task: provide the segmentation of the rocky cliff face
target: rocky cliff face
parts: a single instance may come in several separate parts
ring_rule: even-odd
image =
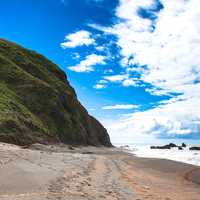
[[[41,55],[10,42],[0,39],[0,141],[12,143],[20,145],[25,145],[37,142],[42,143],[57,142],[61,142],[69,144],[94,145],[102,145],[109,146],[111,145],[109,137],[105,128],[95,119],[88,114],[86,110],[77,99],[74,89],[72,88],[67,80],[65,73],[59,69],[56,65]]]

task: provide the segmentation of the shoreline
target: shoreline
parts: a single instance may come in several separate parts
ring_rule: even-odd
[[[92,147],[76,147],[72,148],[65,145],[51,145],[47,146],[41,145],[34,145],[30,148],[26,149],[13,145],[0,143],[0,199],[3,200],[47,200],[65,199],[72,200],[100,199],[113,200],[141,200],[145,199],[154,200],[198,200],[200,195],[200,167],[195,166],[165,159],[151,158],[143,158],[137,157],[130,153],[124,152],[120,148]]]
[[[195,165],[200,167],[200,151],[198,150],[190,150],[190,147],[194,145],[187,145],[187,147],[183,148],[180,150],[179,151],[178,146],[173,148],[167,149],[152,149],[150,145],[140,145],[142,146],[137,145],[133,145],[129,146],[130,145],[123,147],[125,146],[119,147],[126,151],[131,153],[138,157],[145,158],[151,158],[166,159],[183,163]]]

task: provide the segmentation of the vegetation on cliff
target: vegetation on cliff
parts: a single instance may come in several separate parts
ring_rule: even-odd
[[[77,99],[74,89],[72,88],[67,80],[65,73],[56,65],[41,55],[33,51],[28,50],[16,44],[0,39],[0,141],[12,143],[21,145],[25,145],[37,142],[43,143],[56,142],[61,142],[69,144],[94,145],[104,145],[109,146],[111,145],[109,137],[104,127],[95,119],[88,114],[86,110]]]

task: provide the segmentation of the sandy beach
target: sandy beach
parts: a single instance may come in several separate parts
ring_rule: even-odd
[[[75,147],[72,148],[64,145],[52,146],[34,145],[28,149],[8,144],[0,143],[0,200],[87,200],[99,200],[103,199],[110,200],[141,200],[145,199],[152,200],[200,200],[200,168],[195,166],[167,160],[138,158],[131,154],[123,152],[119,149],[115,148]]]

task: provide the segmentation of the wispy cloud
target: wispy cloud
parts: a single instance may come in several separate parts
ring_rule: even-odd
[[[72,71],[79,72],[89,72],[94,71],[94,66],[98,64],[105,64],[106,57],[101,55],[91,54],[92,55],[88,55],[85,60],[82,60],[79,64],[74,66],[70,66],[68,69]]]
[[[104,69],[104,74],[107,74],[115,72],[112,70],[114,69],[106,69],[105,71]]]
[[[114,83],[121,83],[122,85],[122,86],[126,87],[133,86],[137,86],[138,79],[136,78],[130,78],[130,75],[126,73],[127,74],[119,74],[115,75],[105,76],[103,78],[108,81]]]
[[[103,89],[107,87],[108,80],[107,82],[107,80],[100,80],[97,82],[98,83],[94,85],[93,88],[98,89]]]
[[[124,110],[131,109],[135,109],[139,107],[138,105],[130,104],[118,104],[114,105],[106,106],[102,107],[102,109],[107,110],[122,110],[120,109]]]
[[[106,88],[106,85],[102,84],[98,84],[100,83],[97,84],[92,87],[96,89],[101,89]]]
[[[97,46],[94,48],[98,51],[104,51],[105,49],[105,47],[103,46]]]
[[[199,101],[200,100],[192,98],[194,99],[188,99],[184,101],[180,101],[176,100],[173,102],[164,102],[166,103],[155,108],[144,111],[140,111],[130,114],[126,117],[123,116],[119,119],[109,122],[110,123],[105,122],[105,124],[112,136],[114,138],[118,136],[125,139],[125,140],[131,137],[133,139],[138,136],[146,136],[150,135],[155,138],[159,138],[163,137],[168,138],[177,136],[182,137],[189,134],[198,134],[200,129],[200,120],[199,116],[200,110],[198,107]],[[198,109],[194,109],[195,106]]]
[[[89,3],[93,2],[98,3],[105,1],[103,0],[85,0]]]
[[[198,58],[199,53],[200,35],[200,30],[198,24],[198,16],[200,12],[196,7],[199,2],[195,0],[187,1],[163,1],[164,9],[159,13],[155,13],[157,18],[154,32],[152,29],[152,20],[149,18],[143,18],[138,15],[139,8],[150,9],[155,4],[155,0],[137,0],[133,1],[121,0],[116,13],[118,18],[125,19],[122,22],[107,28],[93,25],[93,27],[117,35],[118,39],[117,45],[121,48],[121,53],[123,57],[123,65],[130,70],[136,66],[133,64],[147,65],[146,70],[142,69],[140,72],[141,74],[141,80],[151,84],[158,88],[167,92],[184,92],[182,86],[184,84],[190,84],[195,81],[200,79],[200,62]],[[130,58],[132,59],[130,66]]]
[[[104,76],[103,78],[108,81],[113,82],[121,82],[129,77],[128,76],[127,74],[119,74],[117,75]]]
[[[123,133],[127,137],[133,134],[163,136],[172,136],[196,133],[200,133],[200,111],[199,107],[200,101],[200,61],[199,57],[200,47],[200,27],[199,18],[200,14],[199,5],[199,0],[179,0],[175,1],[163,0],[120,0],[115,12],[117,20],[115,24],[108,27],[96,24],[89,24],[88,27],[104,32],[104,36],[114,35],[116,39],[112,41],[119,48],[121,69],[112,68],[109,72],[104,69],[105,74],[100,76],[100,81],[93,86],[96,89],[102,89],[109,86],[109,84],[119,84],[124,87],[136,87],[146,85],[152,86],[144,88],[149,94],[164,96],[169,95],[171,99],[164,102],[159,102],[157,107],[150,108],[143,111],[137,111],[125,117],[125,116],[106,125],[111,134],[119,134]],[[94,44],[94,48],[98,51],[102,53],[109,51],[112,47],[108,45],[96,44],[90,32],[86,31],[80,35],[76,33],[68,35],[62,47],[65,48]],[[68,69],[78,72],[88,72],[93,71],[96,64],[105,64],[105,57],[92,54],[78,64]],[[114,109],[114,106],[107,106],[107,109]],[[114,105],[116,109],[120,104]],[[75,39],[77,35],[78,40]]]
[[[200,109],[198,109],[200,102],[200,61],[199,57],[200,47],[200,28],[199,19],[200,13],[198,0],[193,0],[187,1],[183,0],[175,1],[162,0],[162,7],[160,1],[150,0],[120,0],[120,3],[116,10],[116,17],[121,20],[111,27],[103,27],[96,24],[90,24],[89,26],[109,34],[113,34],[118,37],[117,44],[120,48],[120,52],[122,57],[121,63],[123,67],[124,74],[104,77],[107,81],[119,83],[123,85],[134,85],[136,80],[137,84],[144,83],[150,84],[153,87],[148,91],[154,95],[166,95],[174,93],[179,94],[178,98],[175,96],[170,100],[156,108],[152,108],[146,111],[133,113],[131,117],[123,118],[120,123],[118,121],[111,125],[110,132],[122,132],[126,134],[139,133],[144,134],[169,135],[173,136],[177,134],[191,134],[200,131],[199,120],[200,122]],[[137,77],[135,75],[134,71],[137,72]],[[138,68],[138,66],[146,66]],[[141,82],[137,82],[137,78]]]
[[[70,48],[74,48],[78,46],[86,45],[87,46],[93,44],[95,44],[95,40],[92,37],[91,33],[87,31],[83,30],[81,30],[79,31],[65,36],[65,40],[62,44],[61,42],[61,46],[63,49]]]

